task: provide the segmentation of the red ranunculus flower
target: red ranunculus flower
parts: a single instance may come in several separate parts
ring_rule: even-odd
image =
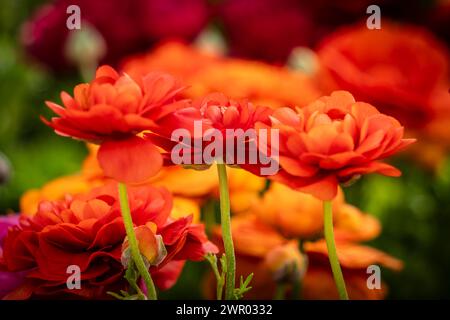
[[[270,116],[273,111],[270,107],[256,106],[246,100],[238,101],[232,100],[220,93],[214,93],[193,102],[191,106],[177,111],[168,116],[160,122],[160,128],[157,132],[164,132],[164,136],[158,136],[152,133],[146,134],[147,138],[153,141],[169,152],[173,152],[187,160],[189,158],[190,164],[212,164],[205,160],[205,153],[209,150],[217,149],[211,152],[213,160],[221,159],[227,164],[247,164],[249,156],[249,149],[253,145],[256,151],[256,133],[253,137],[247,130],[254,129],[256,123],[270,123]],[[190,134],[190,142],[169,140],[170,134],[176,129],[184,129]],[[177,143],[186,147],[176,152],[174,148]],[[193,126],[195,120],[197,120],[198,127]],[[184,153],[189,150],[189,156]],[[234,150],[229,150],[232,145]],[[216,153],[215,151],[221,152],[221,154]],[[237,158],[242,155],[242,159]]]
[[[122,250],[126,235],[121,215],[116,184],[112,183],[87,193],[74,196],[67,196],[64,200],[52,202],[45,201],[41,203],[36,214],[31,217],[22,216],[20,225],[11,229],[5,239],[3,256],[0,260],[0,266],[7,271],[14,272],[27,271],[25,282],[18,288],[7,295],[8,299],[19,299],[51,297],[108,298],[107,290],[127,289],[123,279],[124,267],[121,262]],[[218,249],[208,241],[204,233],[203,225],[192,225],[190,216],[174,220],[169,217],[172,205],[171,194],[163,188],[143,187],[131,187],[128,192],[132,217],[137,230],[143,231],[143,238],[151,237],[161,239],[167,252],[164,259],[149,269],[157,286],[164,290],[174,284],[181,271],[184,260],[201,260],[207,252],[214,252]],[[72,265],[79,266],[81,273],[81,289],[70,289],[65,285],[68,278],[67,268]],[[146,243],[140,250],[147,258],[152,249]],[[156,234],[148,235],[148,230]]]
[[[74,90],[74,98],[65,92],[60,93],[64,108],[52,102],[47,102],[48,107],[54,111],[58,116],[48,121],[44,119],[45,123],[54,129],[58,134],[101,144],[98,154],[98,160],[106,175],[123,182],[138,182],[143,181],[156,174],[162,165],[162,158],[158,150],[152,143],[136,136],[141,132],[155,127],[158,122],[173,111],[184,106],[187,101],[181,100],[176,100],[177,94],[183,89],[174,78],[167,74],[157,73],[151,73],[141,79],[134,80],[126,74],[120,75],[113,69],[107,66],[103,66],[98,69],[94,80],[90,83],[77,85]]]
[[[65,52],[69,35],[77,30],[71,31],[65,26],[69,15],[66,11],[71,4],[80,6],[82,24],[80,30],[92,25],[102,36],[106,45],[106,54],[101,61],[103,63],[114,64],[121,60],[124,56],[141,51],[166,38],[175,38],[189,41],[195,37],[204,27],[207,23],[209,13],[206,0],[136,0],[132,1],[112,0],[56,0],[51,4],[41,7],[24,26],[22,36],[22,41],[27,52],[41,62],[54,70],[62,71],[73,63],[66,58]]]
[[[272,116],[272,128],[279,129],[279,161],[280,169],[276,175],[269,177],[300,191],[309,193],[323,200],[331,200],[336,196],[339,183],[347,183],[363,174],[375,172],[390,176],[397,176],[401,173],[390,165],[377,161],[394,154],[416,140],[403,138],[404,129],[396,119],[380,113],[376,108],[369,104],[361,102],[356,102],[350,93],[343,91],[336,91],[329,96],[323,97],[304,108],[296,111],[289,108],[282,108],[275,110]],[[274,141],[268,141],[273,146]]]
[[[325,90],[329,92],[338,89],[348,90],[359,100],[368,102],[378,107],[380,111],[398,119],[409,129],[425,127],[437,114],[440,108],[444,108],[444,114],[449,112],[448,100],[441,98],[448,96],[449,70],[449,56],[444,44],[440,43],[432,34],[418,27],[410,26],[400,26],[383,20],[381,30],[370,30],[363,24],[345,28],[327,37],[320,46],[318,53],[322,67],[322,81]]]
[[[233,55],[279,63],[284,63],[294,47],[298,46],[309,46],[319,33],[320,26],[315,25],[313,17],[307,7],[297,0],[249,0],[245,1],[235,0],[227,0],[222,2],[218,9],[218,17],[223,25],[226,36],[230,46],[230,50]]]

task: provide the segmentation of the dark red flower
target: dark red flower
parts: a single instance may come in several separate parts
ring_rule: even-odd
[[[0,260],[0,266],[10,272],[27,272],[25,281],[20,287],[8,294],[8,299],[20,299],[50,297],[106,298],[108,290],[127,289],[123,277],[124,268],[121,262],[122,248],[126,235],[121,215],[116,184],[110,184],[87,193],[74,196],[67,196],[64,200],[52,202],[42,202],[34,217],[21,216],[20,225],[10,230],[5,240],[3,256]],[[185,260],[201,260],[207,252],[216,251],[216,247],[207,240],[202,225],[193,225],[191,215],[174,221],[169,215],[172,207],[171,194],[163,188],[143,187],[131,187],[128,192],[132,217],[136,227],[147,225],[151,225],[157,235],[161,237],[167,253],[163,261],[156,266],[151,267],[150,271],[157,284],[162,290],[173,285],[180,272]],[[66,268],[71,265],[77,265],[81,272],[81,289],[70,289],[65,285],[69,275]]]
[[[230,46],[231,54],[244,57],[263,60],[273,62],[283,63],[289,55],[292,49],[298,46],[306,46],[310,45],[317,32],[310,14],[304,5],[295,0],[249,0],[245,1],[235,0],[226,0],[219,7],[218,14],[223,24],[225,34]]]
[[[434,118],[441,108],[447,114],[449,105],[444,105],[446,100],[440,97],[448,96],[449,72],[449,56],[444,44],[440,43],[432,34],[425,30],[414,26],[398,25],[383,20],[381,30],[370,30],[363,24],[347,27],[336,32],[324,39],[319,49],[318,54],[322,67],[322,81],[327,92],[338,89],[348,90],[359,100],[373,104],[383,112],[396,118],[409,128],[422,128]]]
[[[114,64],[126,55],[143,50],[167,37],[191,40],[201,31],[206,24],[209,13],[206,0],[136,0],[132,1],[112,0],[56,0],[51,4],[40,8],[24,26],[22,41],[27,51],[41,62],[52,68],[60,71],[72,64],[65,55],[67,40],[71,32],[66,26],[66,21],[69,16],[66,12],[68,6],[77,5],[81,8],[82,29],[88,25],[93,26],[101,35],[104,39],[106,44],[106,55],[100,63]]]

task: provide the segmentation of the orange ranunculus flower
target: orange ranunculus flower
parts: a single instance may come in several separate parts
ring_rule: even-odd
[[[299,250],[299,244],[297,240],[291,240],[291,241],[281,246],[279,246],[269,251],[265,258],[264,264],[266,265],[268,270],[275,282],[291,284],[301,278],[302,278],[306,270],[307,263],[306,258]]]
[[[196,99],[212,92],[221,92],[232,99],[249,99],[255,103],[275,108],[288,105],[297,106],[304,106],[319,97],[321,93],[312,79],[299,72],[294,72],[282,67],[273,66],[265,63],[211,55],[189,46],[175,42],[169,42],[143,56],[132,57],[123,63],[123,71],[135,77],[154,71],[168,72],[181,78],[185,83],[189,83],[190,87],[184,92],[187,97]]]
[[[47,102],[47,106],[58,115],[49,121],[44,119],[45,123],[51,127],[59,134],[100,144],[98,155],[98,160],[106,175],[123,182],[137,182],[145,180],[157,173],[162,165],[162,158],[157,148],[152,143],[137,136],[140,132],[157,127],[157,123],[169,114],[178,109],[184,107],[187,102],[183,100],[176,100],[177,96],[183,89],[173,77],[166,74],[154,73],[141,77],[136,80],[127,75],[120,75],[113,69],[107,66],[103,66],[97,69],[95,79],[89,83],[80,84],[75,87],[73,97],[65,92],[61,92],[62,107],[52,102]]]
[[[156,175],[147,182],[153,185],[165,187],[175,195],[183,197],[203,199],[209,196],[212,191],[218,185],[216,168],[209,168],[205,170],[190,170],[177,166],[166,166]]]
[[[449,82],[449,56],[445,44],[441,43],[430,33],[416,26],[399,25],[383,20],[382,28],[378,30],[368,30],[365,24],[347,27],[325,38],[318,50],[318,54],[322,67],[322,80],[327,93],[331,90],[342,89],[350,91],[359,100],[366,101],[378,107],[380,111],[397,118],[409,128],[422,128],[436,117],[436,112],[443,107],[448,114],[450,106],[448,94]],[[441,96],[446,100],[445,106]]]
[[[283,236],[279,231],[263,222],[252,214],[236,216],[232,218],[232,229],[237,261],[237,276],[246,276],[253,272],[254,276],[251,285],[254,288],[245,295],[245,299],[273,299],[275,291],[276,281],[280,279],[277,266],[287,265],[295,260],[307,270],[300,268],[300,277],[302,289],[302,298],[309,299],[338,299],[338,295],[329,265],[325,241],[321,240],[314,242],[305,243],[305,252],[301,254],[297,243]],[[376,249],[351,242],[337,239],[337,249],[340,262],[344,275],[348,292],[351,299],[383,299],[387,292],[386,284],[382,283],[381,289],[369,289],[366,284],[368,275],[366,270],[369,265],[375,264],[395,270],[402,269],[402,262]],[[213,291],[214,283],[212,278],[208,278],[206,291],[209,297],[213,297]],[[305,255],[308,262],[305,267],[301,262]],[[220,230],[216,228],[216,235],[220,237]],[[213,240],[220,246],[220,238]],[[284,256],[285,260],[279,258]]]
[[[403,268],[403,263],[399,260],[390,256],[387,254],[376,249],[350,242],[343,242],[337,241],[337,252],[345,280],[350,299],[376,300],[384,298],[387,293],[387,287],[383,282],[380,289],[369,289],[367,285],[367,279],[369,275],[366,268],[371,265],[381,266],[398,271]],[[329,264],[328,255],[325,240],[321,240],[314,243],[305,243],[305,251],[309,259],[309,264],[308,269],[302,283],[303,287],[302,293],[304,299],[338,299],[338,294],[331,270]]]
[[[27,271],[26,279],[22,286],[10,293],[6,298],[19,299],[49,297],[106,298],[109,290],[127,289],[123,277],[124,267],[121,261],[126,262],[126,250],[122,253],[122,246],[126,249],[126,234],[122,220],[116,184],[112,183],[77,196],[67,196],[62,200],[41,202],[37,211],[32,217],[22,216],[20,225],[11,229],[5,239],[0,264],[3,269],[12,272]],[[206,253],[217,249],[207,239],[203,231],[203,226],[192,224],[192,217],[185,217],[174,220],[170,216],[172,202],[170,193],[164,188],[144,187],[130,187],[128,191],[132,218],[137,230],[138,237],[148,240],[140,246],[141,252],[152,266],[150,271],[157,286],[163,289],[172,286],[180,273],[184,260],[201,260]],[[75,264],[81,269],[81,289],[67,289],[67,267]]]
[[[257,150],[256,145],[256,131],[247,131],[254,129],[256,123],[268,124],[273,110],[264,106],[256,106],[246,100],[236,101],[228,98],[221,93],[213,93],[193,102],[191,107],[185,109],[179,113],[188,114],[188,118],[202,120],[194,122],[183,121],[179,122],[173,121],[170,116],[168,121],[161,121],[161,127],[160,134],[151,132],[145,133],[144,137],[158,145],[164,150],[167,161],[173,162],[174,154],[179,157],[180,163],[174,163],[201,168],[208,167],[218,160],[230,165],[250,164],[253,160],[255,165],[259,160],[256,154]],[[182,136],[180,141],[172,140],[171,135],[175,129],[184,130],[188,133],[188,137]],[[255,153],[250,153],[252,149]]]
[[[263,221],[279,230],[284,235],[288,237],[301,238],[303,239],[313,237],[319,234],[323,231],[323,213],[322,202],[311,195],[294,190],[280,183],[273,182],[265,193],[253,206],[252,211]],[[333,201],[333,211],[336,217],[337,211],[343,201],[343,193],[339,192],[338,196]]]
[[[280,169],[277,174],[269,177],[274,180],[285,184],[294,189],[312,194],[322,200],[330,200],[336,197],[339,183],[348,183],[364,174],[376,172],[388,176],[397,176],[401,174],[395,167],[379,161],[400,151],[416,140],[403,138],[404,129],[396,119],[380,113],[376,108],[369,104],[361,102],[356,102],[350,93],[343,91],[336,91],[329,96],[323,97],[302,109],[293,110],[289,108],[282,108],[275,110],[272,116],[272,128],[279,130],[279,146],[274,145],[271,141],[272,147],[279,147],[279,161]]]
[[[230,199],[231,211],[235,214],[247,211],[249,209],[260,199],[260,194],[265,187],[266,183],[266,179],[260,177],[239,168],[229,168],[228,173],[228,183]],[[218,198],[219,191],[217,184],[215,192]]]
[[[334,223],[335,231],[335,237],[336,241],[345,241],[362,242],[371,240],[377,237],[381,232],[381,224],[378,219],[368,214],[364,214],[356,207],[346,203],[342,203],[338,208],[335,214],[335,219]]]
[[[251,209],[251,211],[267,224],[277,229],[280,233],[289,238],[295,238],[306,239],[316,237],[323,232],[323,202],[311,195],[294,190],[280,183],[273,182],[263,196],[257,200]],[[351,205],[345,203],[344,194],[340,188],[338,194],[333,200],[333,208],[335,231],[335,238],[350,241],[366,241],[374,238],[379,235],[381,227],[377,219],[367,214],[362,213],[359,209]]]
[[[173,205],[171,217],[175,219],[189,215],[193,215],[193,221],[196,222],[200,221],[200,206],[202,197],[208,196],[217,185],[216,171],[212,172],[210,170],[194,172],[177,167],[164,167],[153,177],[138,186],[146,186],[163,187],[169,190],[173,195]],[[24,193],[20,200],[20,212],[25,215],[34,215],[41,201],[51,201],[62,200],[67,195],[75,195],[87,192],[96,187],[102,186],[112,180],[105,176],[97,160],[97,154],[98,146],[90,144],[88,144],[89,153],[84,161],[80,172],[72,175],[63,176],[50,181],[40,188],[30,190]],[[199,186],[198,182],[200,178],[203,183]]]
[[[81,174],[75,174],[57,178],[47,183],[41,189],[32,189],[25,192],[20,199],[20,212],[25,215],[32,215],[35,213],[39,203],[44,200],[50,201],[62,199],[67,194],[77,194],[87,192],[94,187],[102,185],[104,181],[91,180]]]

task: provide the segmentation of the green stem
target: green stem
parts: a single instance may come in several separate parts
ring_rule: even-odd
[[[283,283],[277,283],[276,288],[275,294],[274,296],[274,300],[284,300],[285,298],[286,289],[286,285]]]
[[[204,221],[205,226],[205,230],[208,236],[210,236],[211,235],[216,224],[215,201],[213,200],[208,200],[204,206],[203,211],[203,217],[202,221]]]
[[[291,298],[292,300],[296,300],[301,299],[302,282],[302,278],[299,276],[298,278],[294,280],[292,287],[292,291]]]
[[[140,252],[137,239],[134,231],[134,227],[129,206],[127,188],[125,184],[119,182],[119,195],[121,211],[126,232],[128,239],[129,246],[132,258],[147,288],[147,295],[150,300],[157,300],[156,290],[153,281],[141,255]]]
[[[333,275],[340,299],[343,300],[348,300],[348,296],[342,272],[338,258],[336,248],[334,236],[333,224],[332,201],[323,201],[324,221],[324,230],[328,253],[330,263]]]
[[[226,275],[225,298],[227,300],[234,300],[235,278],[235,272],[236,266],[234,248],[231,228],[230,205],[226,166],[224,163],[218,163],[217,165],[219,180],[220,200],[221,222],[222,233],[227,265]]]
[[[220,273],[218,268],[216,255],[212,254],[206,254],[205,258],[210,264],[213,270],[216,280],[216,294],[217,300],[222,300],[223,289],[225,276],[222,270],[222,273]],[[221,261],[222,263],[222,258]]]

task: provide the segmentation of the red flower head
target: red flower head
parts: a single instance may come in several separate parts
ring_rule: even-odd
[[[343,91],[336,91],[329,96],[323,97],[304,108],[296,111],[289,108],[281,108],[276,110],[272,116],[272,128],[279,129],[279,160],[280,170],[272,178],[302,192],[307,192],[323,200],[331,200],[336,196],[339,183],[347,183],[363,174],[375,172],[390,176],[399,176],[400,172],[395,168],[378,160],[388,157],[401,150],[416,140],[403,138],[404,129],[396,119],[380,113],[377,109],[369,104],[361,102],[356,102],[350,93]]]
[[[448,97],[449,71],[449,56],[444,44],[439,42],[434,36],[425,30],[411,26],[398,26],[383,20],[381,30],[368,30],[365,24],[345,28],[327,37],[320,47],[318,54],[323,68],[322,81],[326,90],[344,89],[352,92],[357,99],[376,105],[381,111],[398,119],[409,128],[422,128],[435,117],[438,110],[444,108],[444,114],[448,112],[450,106]]]
[[[186,101],[182,100],[176,100],[177,94],[183,89],[170,74],[152,73],[140,79],[135,80],[125,74],[120,76],[113,68],[107,66],[103,66],[98,69],[94,80],[90,83],[80,84],[75,87],[73,98],[65,92],[61,92],[62,107],[52,102],[47,102],[48,107],[59,116],[48,121],[43,119],[45,123],[53,128],[58,134],[101,144],[98,154],[98,160],[106,175],[124,182],[138,182],[143,181],[156,174],[162,165],[162,158],[157,148],[151,142],[143,140],[136,135],[141,132],[155,127],[159,121],[176,109],[183,107]]]
[[[255,142],[256,134],[253,136],[248,130],[255,129],[255,124],[259,122],[268,124],[270,120],[269,116],[273,111],[268,107],[256,106],[247,101],[236,101],[229,99],[221,93],[214,93],[193,102],[191,106],[173,114],[161,122],[160,132],[165,131],[167,136],[176,129],[186,130],[191,137],[190,141],[185,141],[162,139],[152,134],[148,134],[147,138],[156,140],[167,151],[174,151],[175,144],[180,142],[187,147],[175,152],[191,164],[209,164],[220,157],[226,164],[240,164],[245,161],[248,156],[249,145]],[[174,115],[177,119],[182,119],[182,115],[191,120],[182,122],[173,119]],[[204,154],[211,151],[212,159],[206,159]],[[194,119],[197,119],[198,127],[195,127]],[[241,154],[246,159],[237,159]],[[226,146],[233,146],[233,150]],[[219,150],[220,154],[213,149]],[[188,149],[189,155],[185,154]]]
[[[120,260],[127,251],[122,252],[122,247],[126,250],[126,234],[121,216],[116,184],[110,184],[85,194],[74,196],[67,196],[64,200],[52,202],[45,201],[41,203],[36,214],[32,217],[22,216],[20,225],[11,229],[5,239],[3,256],[0,260],[0,267],[10,272],[27,271],[25,283],[9,294],[6,298],[25,299],[30,297],[57,296],[75,296],[83,298],[106,298],[108,290],[127,289],[123,277],[124,267]],[[138,239],[153,240],[140,244],[141,253],[145,256],[151,265],[150,271],[157,286],[164,289],[174,284],[181,271],[184,260],[201,260],[207,252],[216,251],[216,247],[207,240],[202,225],[193,225],[191,216],[174,220],[169,217],[172,205],[171,195],[167,190],[150,187],[135,187],[129,189],[130,208]],[[70,289],[65,285],[69,275],[67,271],[70,265],[79,266],[81,273],[81,289]]]

